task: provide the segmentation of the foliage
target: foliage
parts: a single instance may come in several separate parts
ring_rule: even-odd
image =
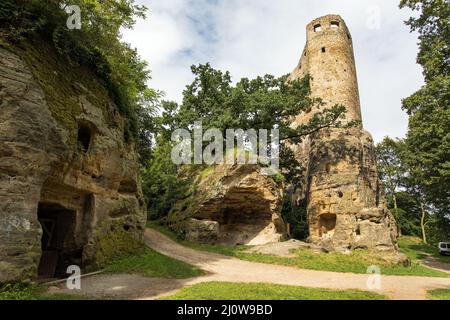
[[[409,19],[406,23],[412,30],[419,33],[419,51],[417,60],[423,67],[426,84],[419,90],[411,96],[403,100],[403,109],[409,114],[409,127],[407,137],[405,141],[406,149],[404,156],[404,162],[409,168],[409,179],[411,195],[419,198],[425,206],[426,211],[433,213],[434,224],[438,227],[441,238],[450,235],[450,109],[450,51],[449,47],[450,39],[450,7],[447,0],[402,0],[400,5],[401,9],[406,7],[418,12],[415,16]]]
[[[406,23],[411,29],[411,31],[415,31],[419,33],[419,53],[417,61],[424,69],[424,74],[427,82],[439,76],[446,77],[450,75],[450,28],[448,27],[450,20],[450,8],[448,0],[401,0],[400,8],[409,8],[417,12],[419,16],[411,17]]]
[[[436,290],[432,290],[428,291],[427,295],[428,299],[433,300],[450,300],[450,289],[434,289]]]
[[[192,66],[194,80],[184,89],[182,104],[161,100],[157,108],[162,112],[157,121],[157,144],[154,157],[149,161],[144,173],[144,187],[150,192],[149,201],[155,201],[151,215],[157,218],[167,214],[174,202],[185,195],[178,189],[182,187],[177,176],[180,168],[170,164],[170,141],[172,132],[176,129],[185,129],[192,133],[196,122],[202,121],[203,131],[213,128],[221,131],[224,138],[224,147],[226,151],[226,129],[254,130],[279,128],[281,144],[280,157],[283,179],[287,183],[299,183],[302,169],[287,144],[300,142],[303,137],[324,128],[344,126],[341,122],[345,112],[345,107],[336,105],[315,114],[309,123],[300,125],[294,129],[293,123],[294,117],[314,106],[323,105],[322,100],[309,98],[310,90],[309,83],[310,77],[288,83],[287,76],[277,77],[267,75],[253,79],[244,78],[233,84],[230,73],[214,69],[208,64]],[[351,122],[345,126],[354,126]],[[282,179],[281,175],[274,179]]]
[[[42,286],[20,284],[14,283],[10,283],[6,284],[0,284],[0,300],[88,300],[91,298],[84,296],[79,295],[57,294],[49,294],[45,293],[46,287]]]
[[[189,181],[185,180],[179,179],[178,174],[180,168],[172,162],[171,157],[172,144],[168,141],[164,140],[160,137],[152,155],[151,159],[148,163],[147,167],[143,168],[141,174],[143,183],[142,184],[143,190],[148,204],[149,216],[149,220],[156,220],[161,218],[167,214],[176,202],[184,197],[189,187]]]
[[[433,199],[426,195],[426,178],[423,171],[413,165],[411,160],[412,154],[405,140],[394,140],[386,137],[376,148],[380,178],[383,182],[387,196],[388,205],[395,216],[400,234],[404,235],[419,236],[433,244],[443,240],[449,234],[445,219],[436,207]]]
[[[146,248],[142,253],[130,256],[116,261],[109,265],[106,270],[111,273],[123,273],[140,274],[149,277],[175,278],[177,279],[188,278],[201,275],[202,273],[199,269],[181,261],[179,261],[163,255],[153,250]]]
[[[172,300],[385,300],[385,296],[373,292],[354,290],[335,290],[282,285],[272,284],[250,283],[207,282],[184,288],[173,295],[163,299]]]
[[[36,287],[30,286],[28,286],[24,284],[19,284],[7,283],[9,284],[4,284],[0,285],[0,300],[34,300],[36,289]]]
[[[291,225],[291,237],[295,239],[304,240],[308,239],[309,233],[307,214],[306,202],[304,199],[300,204],[293,203],[293,195],[288,193],[287,192],[283,199],[282,214],[283,220]]]
[[[223,72],[212,68],[209,64],[196,66],[192,66],[192,72],[195,78],[191,84],[187,86],[183,94],[183,102],[179,105],[172,103],[169,107],[169,113],[163,116],[163,124],[170,130],[182,128],[192,131],[195,121],[202,121],[204,130],[215,128],[222,131],[225,138],[225,129],[259,130],[264,129],[270,130],[276,127],[280,130],[280,140],[288,140],[293,143],[298,142],[306,135],[326,127],[340,126],[346,108],[338,105],[323,110],[315,115],[310,123],[293,128],[292,123],[295,116],[315,105],[323,105],[322,100],[309,98],[310,89],[309,85],[310,77],[288,82],[286,75],[278,78],[271,75],[267,75],[253,79],[243,78],[233,85],[229,72]]]
[[[21,1],[3,0],[0,4],[0,36],[15,44],[38,37],[52,43],[58,50],[60,54],[68,56],[73,64],[80,64],[88,66],[93,72],[103,80],[120,111],[127,120],[125,134],[126,139],[136,138],[142,133],[139,128],[148,125],[143,116],[151,106],[156,93],[145,85],[150,76],[147,66],[139,57],[136,51],[130,48],[128,44],[121,41],[121,29],[132,27],[137,17],[144,17],[145,7],[134,4],[134,0],[107,1],[93,0],[49,0],[45,1],[37,0],[25,0]],[[68,5],[78,5],[81,10],[81,29],[69,30],[66,25],[69,14],[65,11]]]

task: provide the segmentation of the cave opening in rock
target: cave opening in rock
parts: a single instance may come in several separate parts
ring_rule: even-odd
[[[271,228],[272,224],[272,215],[270,207],[270,202],[260,194],[254,190],[249,190],[234,188],[227,196],[224,200],[222,209],[218,220],[220,227],[220,232],[218,242],[223,244],[234,245],[248,244],[255,245],[261,243],[274,242],[272,238],[276,232],[275,227]]]
[[[77,136],[77,140],[80,148],[81,148],[83,152],[88,152],[89,148],[91,144],[92,137],[92,133],[91,129],[88,124],[83,123],[79,123]]]
[[[67,277],[66,269],[70,265],[76,265],[81,266],[82,248],[78,248],[74,242],[74,235],[76,223],[76,211],[64,207],[58,204],[52,203],[39,203],[38,210],[38,220],[42,227],[42,234],[41,243],[42,253],[38,269],[38,277],[41,279],[49,279]]]
[[[336,227],[336,222],[337,218],[336,214],[322,214],[319,218],[319,235],[320,237],[333,234]]]

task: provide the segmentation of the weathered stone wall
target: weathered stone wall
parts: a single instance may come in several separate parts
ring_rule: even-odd
[[[297,200],[306,199],[310,236],[310,240],[329,249],[342,251],[359,248],[393,249],[396,245],[397,237],[396,223],[391,213],[387,210],[378,177],[375,158],[374,146],[371,136],[362,128],[362,124],[352,129],[326,129],[309,136],[300,144],[293,147],[296,157],[306,169],[304,179],[300,184],[301,188],[297,192]],[[290,75],[291,80],[301,78],[308,74],[312,75],[311,90],[312,97],[324,99],[325,105],[313,109],[296,117],[294,125],[307,122],[315,112],[336,105],[344,105],[347,111],[345,122],[354,120],[362,121],[353,47],[350,33],[343,19],[337,15],[329,15],[313,20],[307,27],[307,42],[298,66]]]
[[[109,259],[131,252],[142,245],[145,220],[145,207],[138,179],[137,155],[133,144],[124,142],[124,120],[101,83],[87,70],[82,67],[71,65],[69,61],[61,57],[49,46],[40,41],[36,46],[13,47],[5,43],[0,44],[0,282],[13,281],[30,281],[35,279],[42,252],[41,247],[42,228],[38,218],[38,210],[61,208],[73,213],[73,222],[61,242],[66,252],[78,251],[82,253],[78,261],[66,261],[79,264],[88,269],[102,265]],[[83,150],[78,140],[80,126],[89,131],[88,150]]]

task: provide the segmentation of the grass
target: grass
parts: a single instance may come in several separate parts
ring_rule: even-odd
[[[84,296],[79,295],[59,294],[47,294],[45,293],[47,289],[45,286],[28,285],[18,284],[5,284],[0,286],[0,300],[91,300],[91,298]]]
[[[423,242],[420,238],[407,236],[404,236],[399,239],[399,244],[401,251],[407,255],[407,256],[413,260],[422,260],[428,257],[432,257],[441,262],[446,263],[450,263],[450,256],[440,256],[437,246],[433,246],[428,244],[423,243]]]
[[[355,290],[345,290],[339,291],[326,289],[308,288],[293,286],[253,283],[243,284],[220,282],[207,282],[184,288],[173,295],[163,299],[168,300],[382,300],[387,299],[385,296],[371,292]]]
[[[431,300],[450,300],[450,289],[438,289],[434,290],[428,291],[427,298]]]
[[[170,278],[178,279],[194,277],[202,275],[202,271],[199,269],[186,263],[168,257],[146,247],[142,253],[133,255],[116,261],[109,265],[105,270],[109,273],[115,273],[138,274],[149,277]]]
[[[244,260],[263,263],[291,266],[297,267],[303,269],[307,269],[327,271],[359,273],[366,274],[369,266],[376,265],[381,268],[381,273],[387,275],[419,276],[436,277],[450,277],[449,274],[423,266],[413,255],[415,248],[409,247],[409,256],[412,261],[410,268],[402,265],[393,265],[386,262],[383,257],[386,253],[363,250],[358,250],[354,251],[350,254],[330,253],[320,253],[305,249],[300,249],[293,251],[294,256],[289,258],[262,254],[244,252],[249,246],[236,246],[210,245],[192,243],[188,241],[180,239],[175,233],[157,223],[152,221],[147,223],[147,227],[153,228],[184,245],[193,249],[217,253],[238,258]],[[405,249],[405,242],[399,243],[403,252]]]
[[[153,277],[178,279],[194,277],[204,274],[201,270],[195,267],[185,263],[163,255],[148,248],[140,253],[114,261],[106,268],[106,272],[111,273],[116,273],[139,274],[144,276]],[[46,294],[47,287],[43,286],[16,284],[5,284],[0,286],[0,300],[91,300],[92,298],[80,295],[62,294]]]

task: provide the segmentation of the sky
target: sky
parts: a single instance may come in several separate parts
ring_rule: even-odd
[[[190,65],[209,62],[214,68],[230,71],[234,81],[247,77],[269,74],[279,76],[290,73],[297,64],[306,41],[306,25],[315,18],[328,14],[338,14],[342,16],[349,28],[353,38],[364,126],[373,136],[377,143],[387,136],[402,138],[407,132],[407,115],[401,110],[401,100],[409,96],[423,85],[422,68],[416,64],[417,49],[417,35],[410,32],[404,22],[412,13],[408,10],[398,8],[399,0],[169,0],[136,0],[148,7],[147,20],[138,20],[133,30],[124,30],[123,39],[137,49],[141,57],[148,62],[153,75],[148,86],[165,92],[165,99],[181,101],[183,88],[193,80]]]

